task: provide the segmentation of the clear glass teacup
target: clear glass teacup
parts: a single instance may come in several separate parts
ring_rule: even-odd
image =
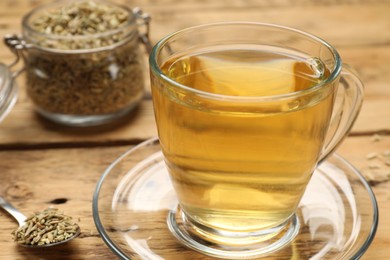
[[[176,216],[168,218],[168,224],[173,234],[182,242],[191,248],[209,255],[226,258],[250,258],[274,251],[288,243],[298,232],[299,222],[294,213],[316,166],[330,154],[348,133],[359,112],[363,97],[363,85],[355,74],[344,66],[337,51],[325,41],[302,31],[276,25],[256,23],[232,22],[206,25],[186,29],[167,36],[156,44],[150,56],[152,95],[159,138],[170,177],[179,201],[179,205]]]

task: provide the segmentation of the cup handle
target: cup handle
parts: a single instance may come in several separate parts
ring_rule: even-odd
[[[325,145],[321,154],[319,162],[320,163],[327,159],[328,156],[332,154],[335,149],[342,143],[343,139],[347,136],[355,121],[360,111],[363,99],[364,92],[364,88],[363,84],[357,75],[351,67],[345,64],[344,63],[340,78],[337,96],[336,97],[335,105],[329,127],[327,137],[325,141]]]

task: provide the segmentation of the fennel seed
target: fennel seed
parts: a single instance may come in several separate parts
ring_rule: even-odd
[[[41,212],[37,212],[27,218],[24,225],[18,228],[12,232],[13,237],[14,241],[20,244],[27,245],[45,245],[53,243],[60,242],[71,237],[77,233],[80,227],[72,221],[72,217],[65,215],[62,213],[58,212],[58,209],[52,208],[48,208]]]

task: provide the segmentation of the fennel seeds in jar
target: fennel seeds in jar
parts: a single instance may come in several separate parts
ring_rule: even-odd
[[[23,39],[26,43],[27,55],[26,60],[26,84],[27,92],[41,115],[54,121],[68,125],[83,126],[102,124],[113,120],[130,112],[141,100],[144,92],[143,59],[139,46],[139,35],[137,23],[138,17],[130,10],[122,6],[102,1],[63,1],[36,9],[23,18]]]

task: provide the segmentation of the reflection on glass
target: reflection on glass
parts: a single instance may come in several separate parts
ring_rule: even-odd
[[[324,245],[311,259],[320,259],[333,250],[339,251],[348,246],[354,243],[361,228],[361,221],[360,217],[357,213],[356,202],[351,185],[344,171],[328,163],[324,163],[318,171],[321,171],[321,174],[316,173],[318,177],[312,179],[300,204],[300,208],[304,222],[308,227],[312,241],[323,241]],[[350,233],[348,237],[342,235],[345,233]],[[348,209],[347,213],[345,209]]]

